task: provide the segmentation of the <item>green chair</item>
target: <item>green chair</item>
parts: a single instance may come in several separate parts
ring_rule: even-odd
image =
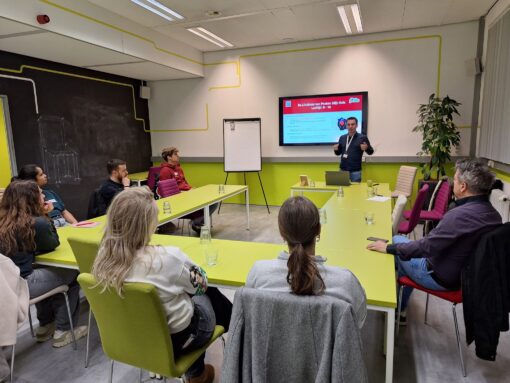
[[[99,244],[97,239],[92,239],[69,237],[68,241],[78,264],[79,270],[82,273],[90,273],[99,248]],[[85,368],[88,368],[89,356],[89,350],[92,314],[92,310],[89,308],[88,323],[88,329],[86,343],[86,347]]]
[[[201,348],[184,355],[175,360],[165,313],[155,287],[151,284],[141,283],[125,283],[123,291],[123,298],[119,296],[116,291],[112,290],[101,293],[102,287],[97,285],[95,278],[89,273],[80,273],[78,280],[90,304],[96,318],[104,351],[108,357],[112,359],[109,382],[112,383],[114,360],[159,374],[165,377],[181,377],[206,349],[211,344],[224,333],[223,326],[217,326],[209,342]]]

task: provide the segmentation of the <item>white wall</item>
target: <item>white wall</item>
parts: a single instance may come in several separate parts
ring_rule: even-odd
[[[331,147],[278,147],[278,97],[297,95],[368,91],[369,99],[368,134],[378,156],[413,156],[420,148],[420,135],[410,132],[417,122],[416,111],[419,103],[425,103],[430,94],[436,91],[440,42],[438,35],[442,37],[440,84],[440,95],[449,95],[463,104],[460,110],[462,117],[456,121],[461,126],[469,125],[473,100],[474,78],[466,73],[465,61],[476,57],[477,27],[476,21],[448,26],[359,36],[302,43],[262,47],[205,54],[205,63],[231,62],[226,64],[205,66],[205,78],[150,83],[152,95],[149,105],[151,130],[181,130],[176,132],[151,132],[153,155],[159,155],[161,147],[168,145],[178,146],[185,157],[223,157],[222,118],[262,117],[262,156],[267,157],[331,157]],[[460,154],[469,153],[469,129],[461,129],[463,138]],[[240,86],[231,87],[239,84],[236,68],[236,61],[240,61]]]

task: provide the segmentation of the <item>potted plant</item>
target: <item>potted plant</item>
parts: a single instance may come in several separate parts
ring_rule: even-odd
[[[418,125],[414,127],[413,132],[422,132],[422,142],[421,151],[417,153],[420,156],[430,156],[429,162],[421,165],[421,169],[425,180],[429,180],[434,171],[437,179],[445,175],[445,164],[451,161],[450,152],[451,148],[459,146],[460,140],[460,134],[456,126],[453,121],[453,114],[459,115],[457,107],[461,104],[447,96],[443,98],[437,97],[434,93],[429,96],[428,104],[421,104],[417,111],[418,117]]]

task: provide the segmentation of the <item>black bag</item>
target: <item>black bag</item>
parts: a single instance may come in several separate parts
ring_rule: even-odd
[[[207,287],[206,294],[210,299],[216,318],[216,324],[224,327],[226,332],[228,332],[232,313],[232,308],[233,306],[229,299],[218,290],[220,289],[213,287]]]

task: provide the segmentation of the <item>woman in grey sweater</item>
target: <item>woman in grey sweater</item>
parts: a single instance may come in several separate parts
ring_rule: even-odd
[[[366,317],[366,298],[365,293],[358,280],[349,270],[338,267],[325,265],[326,259],[315,254],[315,244],[319,240],[321,227],[318,210],[310,200],[304,197],[299,196],[287,199],[281,207],[278,218],[279,230],[281,235],[288,245],[288,252],[283,252],[274,260],[257,261],[251,269],[246,282],[246,287],[283,292],[288,291],[298,295],[320,295],[325,294],[345,301],[350,303],[356,316],[356,321],[359,327],[362,327]]]

